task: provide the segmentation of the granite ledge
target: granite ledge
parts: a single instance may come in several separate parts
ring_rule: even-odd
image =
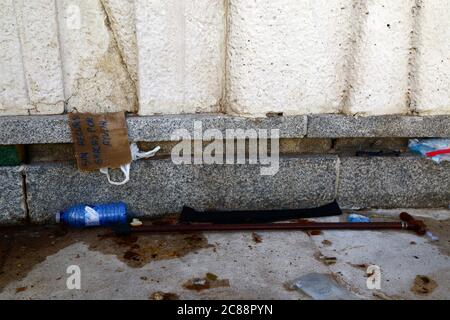
[[[280,138],[381,138],[385,137],[412,138],[441,137],[450,137],[450,115],[423,116],[407,116],[397,115],[358,117],[332,114],[288,116],[284,117],[252,118],[230,116],[221,114],[188,114],[182,115],[138,116],[132,115],[127,117],[130,140],[136,142],[171,141],[171,134],[178,129],[186,129],[193,133],[194,121],[202,121],[202,130],[213,129],[218,129],[224,133],[226,129],[280,129]],[[10,116],[0,117],[0,145],[72,143],[67,115],[52,115],[50,116]]]

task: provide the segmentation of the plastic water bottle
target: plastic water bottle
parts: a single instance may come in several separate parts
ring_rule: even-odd
[[[124,224],[128,223],[127,208],[126,204],[122,202],[117,202],[119,203],[104,204],[89,206],[91,205],[77,205],[56,214],[56,222],[66,224],[72,227],[79,228],[116,225],[120,224]]]

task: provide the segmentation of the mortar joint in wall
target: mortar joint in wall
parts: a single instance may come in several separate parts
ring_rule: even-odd
[[[335,197],[336,201],[339,197],[340,181],[341,159],[341,156],[339,155],[337,156],[336,165],[336,174],[335,191]]]

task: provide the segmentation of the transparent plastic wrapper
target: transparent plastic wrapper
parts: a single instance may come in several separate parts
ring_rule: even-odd
[[[412,139],[409,143],[409,148],[412,152],[429,158],[435,162],[440,163],[444,161],[450,161],[450,139]]]
[[[354,300],[358,298],[346,289],[340,286],[331,275],[315,273],[311,273],[300,277],[293,281],[291,287],[304,293],[310,297],[315,300]]]
[[[369,218],[365,216],[353,213],[354,214],[350,214],[347,218],[347,221],[351,223],[371,223],[370,218]]]

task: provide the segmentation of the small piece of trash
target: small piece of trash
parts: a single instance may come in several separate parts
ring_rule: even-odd
[[[430,138],[426,139],[414,139],[410,140],[409,145],[409,150],[414,153],[419,154],[430,159],[436,163],[440,163],[444,161],[450,161],[450,139],[441,139]]]
[[[197,278],[196,278],[192,280],[193,285],[198,286],[202,286],[206,284],[207,279]]]
[[[138,219],[134,218],[130,224],[133,227],[139,227],[143,225],[142,221],[141,221]]]
[[[350,214],[347,219],[348,222],[353,223],[371,223],[370,218],[367,217],[362,215],[356,214]]]
[[[435,241],[439,241],[439,238],[432,233],[431,231],[427,231],[426,234],[426,235],[430,240],[434,242]]]
[[[159,301],[166,300],[179,300],[179,298],[178,294],[172,293],[158,292],[154,292],[150,297],[150,299]]]
[[[255,233],[253,233],[252,236],[253,241],[256,243],[260,243],[262,242],[262,238],[259,234]]]
[[[322,231],[318,230],[311,230],[313,231],[309,231],[309,235],[312,236],[318,236],[323,234]]]
[[[28,287],[26,286],[24,287],[22,287],[16,288],[16,293],[18,293],[26,291]]]
[[[315,255],[316,259],[317,259],[322,262],[326,265],[328,266],[336,264],[338,258],[330,256],[326,256],[319,254],[317,254]]]
[[[354,295],[346,289],[340,286],[331,275],[315,273],[311,273],[300,277],[293,281],[291,287],[302,292],[310,297],[315,300],[353,300],[357,298]]]
[[[210,281],[216,281],[218,278],[218,276],[212,273],[207,273],[206,275],[206,279]]]
[[[207,273],[205,277],[206,278],[195,278],[186,282],[183,286],[185,289],[190,290],[198,291],[198,292],[209,289],[213,289],[223,287],[230,287],[230,283],[228,279],[222,279],[224,280],[219,279],[217,275],[211,273]]]

